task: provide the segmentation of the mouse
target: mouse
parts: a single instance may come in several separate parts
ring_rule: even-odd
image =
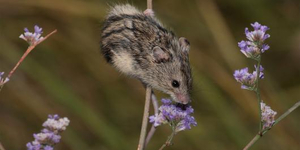
[[[190,42],[184,37],[177,38],[173,32],[165,28],[155,16],[153,11],[148,9],[143,12],[131,5],[127,4],[122,5],[116,5],[111,8],[104,22],[101,32],[101,38],[100,43],[101,51],[106,61],[117,69],[121,73],[140,80],[143,84],[152,88],[163,92],[171,96],[172,100],[178,103],[184,104],[188,104],[191,100],[190,96],[192,88],[192,80],[191,69],[189,61]]]

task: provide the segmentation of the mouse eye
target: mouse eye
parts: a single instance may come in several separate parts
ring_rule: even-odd
[[[177,80],[173,80],[172,83],[172,85],[174,88],[178,88],[180,85],[178,81]]]

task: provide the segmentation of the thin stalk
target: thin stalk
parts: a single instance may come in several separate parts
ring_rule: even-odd
[[[36,46],[45,40],[53,34],[57,32],[57,30],[55,30],[53,31],[46,36],[39,42],[37,44],[31,45],[29,46],[21,58],[15,66],[10,72],[8,75],[8,78],[10,78],[15,71],[22,62],[26,57],[35,47]]]
[[[146,140],[145,147],[146,147],[154,134],[156,130],[156,128],[153,124],[150,130],[147,135]],[[154,114],[158,114],[158,103],[156,97],[152,91],[152,102],[154,110]]]
[[[4,84],[0,86],[0,92],[1,92],[4,85]],[[0,150],[1,150],[1,149],[0,148]]]
[[[140,137],[139,141],[138,150],[144,150],[146,146],[150,140],[156,129],[155,129],[153,125],[150,131],[150,134],[148,134],[147,141],[145,140],[146,136],[147,125],[148,121],[149,113],[150,103],[151,95],[155,95],[152,93],[152,89],[148,86],[146,88],[146,96],[144,112],[142,125]],[[147,9],[153,10],[152,9],[152,0],[147,0]],[[157,106],[157,101],[156,104],[153,100],[153,96],[152,99],[152,103],[153,101],[154,110]]]
[[[146,89],[146,94],[145,103],[143,119],[142,124],[141,132],[139,142],[138,148],[136,149],[140,150],[144,150],[145,148],[145,141],[147,126],[149,114],[150,101],[151,97],[152,90],[151,87],[147,86]]]
[[[275,121],[274,125],[276,125],[278,123],[293,111],[300,106],[300,101],[299,101],[296,103],[289,109],[277,119]]]
[[[42,40],[37,43],[33,45],[29,45],[29,46],[23,55],[14,67],[10,72],[7,77],[7,78],[11,78],[11,77],[15,71],[27,56],[37,45],[44,41],[48,38],[53,34],[57,32],[56,28],[55,30],[50,33],[43,38]],[[4,84],[0,86],[0,91],[1,91],[4,85]]]
[[[5,149],[1,143],[0,141],[0,150],[5,150]]]
[[[153,8],[152,5],[152,0],[147,0],[147,9],[152,9]]]
[[[260,78],[259,79],[260,75],[260,70],[261,56],[257,59],[257,64],[256,71],[257,75],[256,80],[256,90],[255,90],[258,102],[259,110],[259,133],[262,129],[261,114],[261,98],[259,86],[259,82]]]
[[[300,101],[299,101],[296,103],[289,109],[277,119],[276,119],[274,124],[272,125],[274,126],[287,116],[297,108],[300,106]],[[267,130],[261,131],[247,144],[243,150],[247,150],[253,145],[265,134],[270,130],[268,128]]]
[[[8,75],[8,77],[9,79],[18,67],[23,61],[30,52],[34,49],[36,45],[30,45],[27,49],[23,55],[14,67],[10,72]]]
[[[172,140],[176,133],[174,129],[172,133],[168,138],[167,141],[161,146],[159,150],[162,150],[166,147],[171,145]]]
[[[263,137],[258,133],[259,134],[255,134],[257,135],[247,144],[243,150],[248,150],[256,141],[260,139],[260,137]]]

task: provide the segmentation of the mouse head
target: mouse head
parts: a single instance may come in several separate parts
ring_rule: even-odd
[[[189,53],[190,44],[186,38],[181,37],[179,40],[175,38],[167,39],[166,43],[161,44],[152,48],[152,53],[151,57],[153,64],[151,68],[146,72],[146,78],[144,82],[147,83],[154,88],[162,91],[170,95],[174,101],[179,103],[186,104],[190,102],[190,93],[192,86],[192,79],[188,53]]]

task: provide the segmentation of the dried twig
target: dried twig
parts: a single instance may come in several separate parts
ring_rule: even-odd
[[[34,45],[30,45],[27,49],[26,51],[18,62],[15,66],[10,72],[8,75],[8,78],[10,78],[15,71],[22,62],[26,57],[35,47],[36,46],[45,40],[53,34],[57,32],[57,30],[55,30],[53,31],[46,36],[40,41],[36,44]]]
[[[0,150],[5,150],[5,149],[1,143],[0,141]]]
[[[151,131],[150,131],[152,134],[150,138],[147,137],[148,140],[145,145],[145,141],[146,135],[148,121],[149,113],[150,103],[151,95],[153,95],[152,97],[152,101],[153,103],[154,109],[158,108],[158,107],[155,96],[152,92],[152,91],[151,87],[147,86],[146,89],[146,94],[145,103],[143,119],[141,131],[140,136],[138,148],[138,150],[144,150],[147,143],[148,143],[155,131],[155,129],[151,129]],[[147,0],[147,10],[152,10],[152,0]],[[155,102],[154,103],[153,97],[154,95],[155,100]],[[152,128],[154,128],[153,126]]]
[[[152,90],[151,87],[147,86],[146,89],[146,94],[145,103],[144,112],[142,125],[140,137],[139,141],[138,150],[144,150],[145,146],[145,140],[147,127],[149,114],[150,101],[151,97]]]
[[[152,9],[153,8],[152,5],[152,0],[147,0],[147,9]]]
[[[147,135],[145,146],[146,147],[154,134],[156,130],[156,128],[153,124],[150,130]],[[158,114],[158,103],[156,97],[152,91],[152,102],[154,110],[154,114]]]

